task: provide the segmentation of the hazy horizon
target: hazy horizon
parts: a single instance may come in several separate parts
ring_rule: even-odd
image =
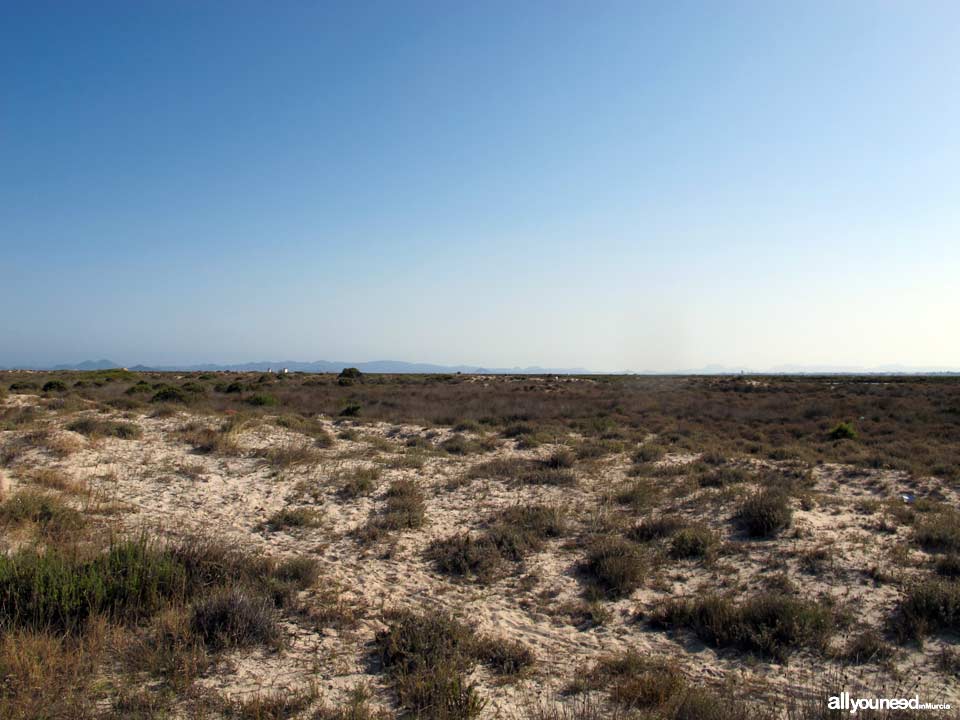
[[[678,370],[716,365],[762,369],[786,365],[960,367],[957,278],[960,267],[960,90],[953,75],[960,64],[960,4],[851,3],[560,3],[273,3],[25,3],[8,7],[0,30],[4,111],[0,116],[0,242],[7,271],[0,289],[0,366],[71,363],[100,357],[158,365],[294,359],[400,359],[446,365],[581,367],[596,370]]]

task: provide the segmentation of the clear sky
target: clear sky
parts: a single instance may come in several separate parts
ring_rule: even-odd
[[[764,368],[785,364],[960,366],[960,3],[950,1],[642,2],[202,2],[53,2],[0,0],[0,364],[71,362],[105,356],[125,364],[280,359],[402,360],[504,366],[536,364],[609,370],[682,369],[714,363]]]

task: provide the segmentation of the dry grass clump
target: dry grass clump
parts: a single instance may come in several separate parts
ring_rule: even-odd
[[[531,717],[537,720],[597,720],[621,717],[641,717],[648,720],[774,720],[773,712],[763,710],[741,697],[731,688],[716,690],[691,685],[676,664],[662,657],[644,656],[632,650],[602,658],[578,678],[568,689],[572,693],[605,691],[612,707],[584,702],[550,714],[539,712]]]
[[[952,580],[932,579],[919,582],[908,588],[897,606],[891,623],[894,632],[901,642],[910,639],[921,641],[928,635],[935,632],[960,632],[960,583]]]
[[[196,453],[205,454],[235,455],[240,452],[238,436],[242,429],[244,422],[237,420],[230,420],[217,429],[208,427],[198,422],[194,421],[188,423],[177,432],[179,438],[191,446]]]
[[[749,474],[743,469],[731,466],[723,466],[709,469],[697,475],[697,482],[700,487],[714,487],[721,488],[736,484],[743,483],[749,479]]]
[[[655,517],[646,519],[628,531],[628,537],[639,542],[648,542],[669,537],[684,528],[688,527],[688,521],[676,514],[664,514]]]
[[[0,525],[8,526],[21,526],[28,523],[35,525],[43,538],[50,539],[64,539],[82,529],[86,523],[84,516],[78,511],[68,505],[57,495],[31,489],[21,489],[6,500],[0,506]]]
[[[270,516],[264,523],[264,527],[272,531],[284,529],[304,529],[321,527],[323,523],[323,514],[314,508],[304,507],[289,508],[285,507]]]
[[[292,467],[319,463],[322,457],[316,448],[308,445],[298,444],[289,444],[281,446],[264,448],[257,450],[254,455],[263,459],[272,467],[278,470],[288,469]]]
[[[310,418],[294,415],[282,415],[274,419],[276,425],[299,433],[307,435],[313,439],[317,447],[324,448],[328,448],[333,446],[334,440],[333,436],[320,421]]]
[[[946,552],[960,552],[960,512],[952,508],[938,508],[937,512],[930,513],[923,517],[916,523],[913,536],[914,542],[927,551]]]
[[[264,644],[278,646],[281,636],[274,607],[267,599],[235,587],[230,587],[202,599],[193,606],[190,624],[192,633],[203,641],[206,647],[214,651],[230,648]]]
[[[372,517],[358,532],[359,537],[366,541],[377,541],[389,532],[407,529],[418,529],[424,525],[426,514],[426,506],[422,491],[414,481],[404,478],[392,482],[385,495],[385,507]]]
[[[703,641],[718,647],[736,647],[779,660],[784,662],[794,650],[802,647],[820,649],[824,647],[834,626],[833,614],[830,608],[808,600],[774,592],[760,592],[738,604],[728,598],[717,595],[668,601],[653,616],[654,625],[690,629]]]
[[[89,492],[89,487],[85,482],[74,480],[68,476],[63,469],[52,467],[36,467],[20,473],[21,480],[46,489],[55,490],[70,494],[81,495]]]
[[[587,548],[587,555],[581,566],[581,571],[593,588],[610,598],[619,598],[627,596],[641,585],[649,569],[649,561],[641,549],[634,543],[624,538],[612,534],[595,539]]]
[[[514,458],[507,459],[497,458],[473,466],[468,473],[468,478],[489,478],[508,481],[521,485],[538,485],[571,486],[576,485],[576,476],[568,469],[553,465],[553,458],[543,461]]]
[[[374,490],[381,474],[381,469],[378,467],[358,467],[340,476],[340,480],[342,484],[339,492],[342,497],[350,499],[371,494]]]
[[[792,509],[789,503],[789,496],[784,492],[778,489],[760,489],[749,496],[741,503],[736,517],[743,526],[750,537],[759,538],[770,538],[789,526],[792,520]]]
[[[122,439],[137,439],[142,437],[142,430],[137,426],[128,422],[121,422],[89,417],[85,417],[72,422],[67,425],[68,430],[93,438],[101,438],[110,437]]]
[[[855,665],[887,661],[895,655],[895,648],[885,641],[879,632],[873,629],[869,629],[851,638],[839,656],[844,660]]]
[[[477,636],[470,628],[442,612],[417,613],[407,610],[394,610],[385,614],[387,629],[378,633],[375,641],[377,658],[387,674],[402,709],[406,714],[425,720],[470,720],[479,716],[486,704],[474,685],[467,680],[467,675],[479,661],[501,676],[514,676],[531,667],[535,660],[533,654],[521,643]]]
[[[428,547],[426,554],[440,572],[450,575],[472,577],[481,582],[490,582],[496,578],[505,561],[520,562],[527,554],[540,550],[545,539],[560,537],[566,530],[566,522],[564,515],[558,508],[541,505],[509,507],[496,515],[486,530],[479,534],[464,533],[435,541]]]
[[[651,480],[644,478],[638,478],[630,481],[624,486],[619,489],[614,496],[617,503],[628,506],[635,510],[641,510],[652,505],[654,501],[660,494],[660,488],[654,484]]]
[[[680,529],[672,537],[669,548],[669,553],[672,558],[676,559],[707,558],[713,555],[719,541],[715,533],[704,524],[694,524]]]

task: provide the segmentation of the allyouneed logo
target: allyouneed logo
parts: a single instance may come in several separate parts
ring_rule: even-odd
[[[951,709],[950,703],[922,703],[917,695],[911,698],[854,698],[847,692],[841,692],[840,696],[830,696],[828,703],[828,710],[848,710],[851,715],[856,713],[860,710],[947,710]]]

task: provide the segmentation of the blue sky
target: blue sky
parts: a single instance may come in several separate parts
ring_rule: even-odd
[[[0,252],[6,272],[0,288],[0,365],[75,361],[104,355],[125,364],[278,359],[408,360],[505,366],[534,364],[602,369],[682,369],[714,363],[762,368],[785,364],[960,366],[960,283],[960,4],[952,2],[381,2],[164,2],[3,2],[0,41]]]

